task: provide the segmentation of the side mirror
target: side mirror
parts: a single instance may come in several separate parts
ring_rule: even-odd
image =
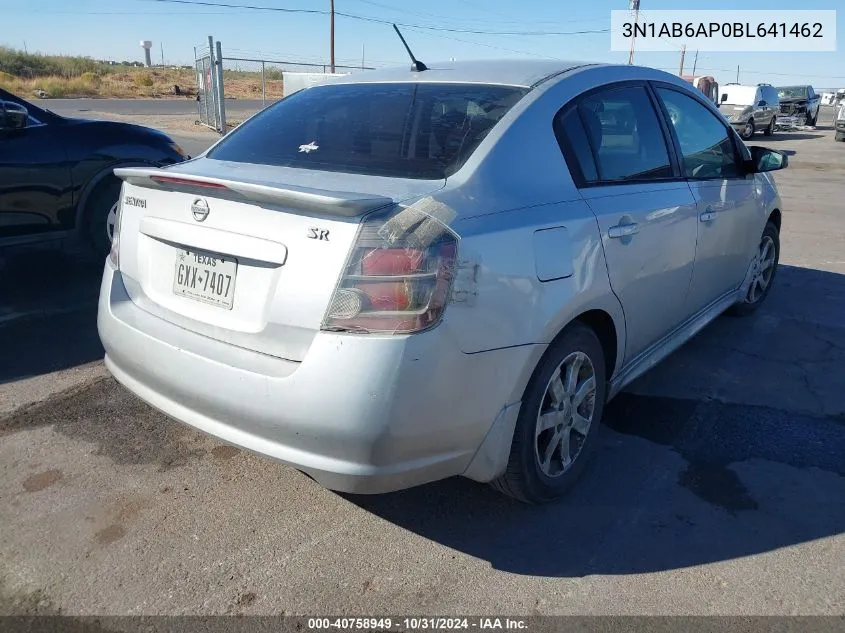
[[[759,173],[779,170],[788,167],[788,156],[783,152],[769,149],[757,146],[749,146],[752,158],[746,162],[747,171],[750,173]]]
[[[0,101],[0,130],[7,131],[24,129],[26,127],[28,119],[28,112],[26,108],[14,102],[4,101]]]
[[[759,107],[763,107],[767,105],[767,102],[764,100],[760,100],[757,105]]]

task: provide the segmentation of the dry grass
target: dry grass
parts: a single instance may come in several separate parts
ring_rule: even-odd
[[[179,86],[183,94],[196,95],[196,83],[194,71],[190,69],[145,68],[117,67],[120,69],[102,74],[85,72],[78,76],[66,77],[57,75],[27,78],[0,71],[0,87],[24,98],[31,98],[42,94],[48,98],[96,97],[103,98],[144,98],[172,96],[174,85]],[[238,71],[224,71],[225,97],[240,99],[260,99],[262,94],[260,73],[253,73]],[[281,78],[266,81],[266,95],[268,99],[277,99],[282,97],[283,84]]]
[[[224,71],[224,77],[223,82],[225,95],[227,98],[232,97],[240,99],[260,99],[262,95],[261,78],[260,73],[253,73],[238,71]],[[265,83],[266,99],[280,99],[283,95],[283,81],[280,79],[267,79]]]
[[[182,91],[195,94],[196,89],[193,71],[176,69],[125,69],[100,75],[87,72],[75,77],[50,76],[30,78],[15,77],[7,73],[0,73],[0,87],[25,98],[34,96],[43,91],[49,98],[76,97],[110,97],[114,98],[155,97],[173,94],[173,85],[179,85]]]

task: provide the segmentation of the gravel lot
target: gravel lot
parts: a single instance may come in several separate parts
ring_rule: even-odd
[[[12,262],[0,280],[0,562],[0,613],[129,614],[323,614],[845,614],[845,253],[845,143],[834,143],[829,113],[816,130],[755,137],[754,143],[792,151],[789,169],[776,175],[784,202],[781,268],[767,305],[751,319],[721,318],[610,404],[599,452],[580,486],[561,504],[537,508],[513,503],[482,486],[458,478],[377,498],[329,493],[295,470],[216,442],[163,417],[119,387],[104,371],[94,318],[99,268],[66,261],[61,255],[29,255]]]

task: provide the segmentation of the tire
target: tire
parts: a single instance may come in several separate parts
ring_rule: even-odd
[[[769,137],[773,136],[775,128],[776,117],[774,116],[773,116],[770,122],[770,123],[764,131],[764,135]]]
[[[83,235],[90,255],[97,258],[105,258],[111,247],[110,233],[108,229],[110,213],[114,205],[119,200],[121,185],[121,181],[113,176],[108,176],[96,186],[87,199],[83,213],[82,222]]]
[[[568,326],[543,356],[526,387],[516,425],[506,472],[490,484],[497,490],[520,501],[534,504],[550,502],[562,497],[581,475],[597,443],[606,395],[606,372],[602,345],[593,330],[578,321]],[[541,411],[545,411],[543,424],[558,422],[539,432]],[[573,395],[581,392],[582,398],[572,411]],[[574,376],[575,387],[566,391],[569,375]],[[564,445],[568,450],[569,458],[568,466],[563,458]],[[576,374],[568,372],[568,368],[575,369],[576,363],[581,370]],[[555,377],[560,378],[557,389],[552,385]],[[577,422],[573,413],[581,414]],[[590,389],[590,375],[593,383]]]
[[[841,132],[836,132],[835,137],[835,141],[845,141],[845,133]]]
[[[768,222],[763,232],[755,257],[755,265],[759,266],[759,271],[753,279],[746,296],[742,301],[734,305],[729,309],[729,313],[735,316],[746,316],[755,312],[763,303],[767,297],[774,283],[779,260],[780,246],[778,229],[774,223]],[[769,242],[769,253],[773,248],[774,252],[769,265],[760,266],[761,258],[764,254],[764,247]],[[758,279],[765,283],[761,293]],[[770,256],[766,253],[764,261],[768,261]]]
[[[744,140],[750,140],[754,136],[755,130],[755,125],[752,119],[750,119],[743,128],[742,132],[740,133],[740,137]]]
[[[818,111],[815,116],[812,117],[808,114],[805,120],[806,127],[807,126],[815,126],[817,121],[818,115]]]

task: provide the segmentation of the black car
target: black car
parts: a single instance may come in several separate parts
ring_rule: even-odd
[[[104,256],[109,250],[111,220],[114,216],[113,206],[119,198],[121,182],[113,175],[113,168],[123,166],[162,166],[187,160],[189,156],[168,136],[156,130],[128,123],[67,118],[43,109],[0,89],[0,251],[9,246],[39,241],[71,239],[71,243],[81,244],[91,253]]]

